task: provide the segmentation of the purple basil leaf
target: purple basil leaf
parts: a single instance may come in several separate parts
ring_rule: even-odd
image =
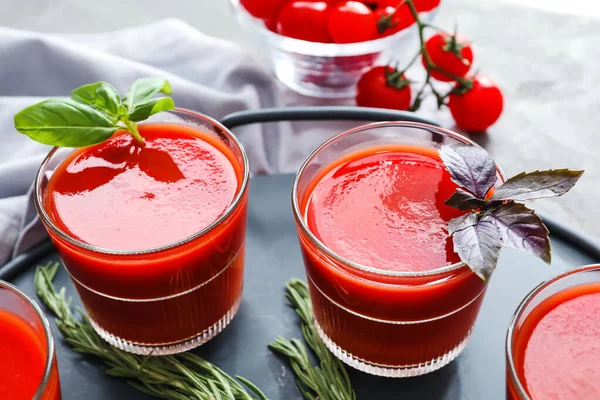
[[[478,209],[482,208],[487,205],[487,202],[479,199],[469,192],[462,189],[458,188],[454,194],[447,200],[446,199],[445,204],[451,207],[456,208],[460,210],[469,210]]]
[[[497,176],[496,165],[494,159],[483,149],[479,147],[471,145],[460,145],[458,146],[443,146],[440,150],[440,156],[452,178],[455,183],[471,192],[478,199],[484,200],[487,194],[496,182]]]
[[[448,227],[449,235],[453,235],[456,232],[465,229],[474,225],[477,223],[477,214],[473,213],[469,213],[462,216],[453,219],[448,222]]]
[[[536,215],[534,211],[520,203],[510,202],[501,205],[496,209],[482,218],[483,221],[488,221],[494,223],[499,229],[502,240],[502,245],[540,258],[550,265],[551,261],[551,246],[548,234],[548,230],[540,217]]]
[[[561,196],[571,190],[584,173],[584,171],[573,171],[566,169],[557,170],[537,171],[530,173],[522,173],[511,178],[502,185],[497,188],[491,200],[508,200],[523,201],[533,199],[553,197]]]
[[[478,221],[473,225],[457,231],[453,235],[454,249],[462,261],[466,264],[480,277],[484,280],[488,280],[496,267],[502,245],[500,233],[498,227],[493,223],[483,219]]]

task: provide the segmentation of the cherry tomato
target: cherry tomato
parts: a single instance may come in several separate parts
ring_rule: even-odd
[[[386,8],[389,4],[390,1],[388,0],[368,0],[363,2],[373,10],[381,8]]]
[[[448,105],[451,113],[458,127],[468,132],[483,132],[498,120],[503,110],[503,96],[499,87],[492,80],[480,75],[478,75],[473,78],[473,87],[464,94],[450,94]]]
[[[473,53],[468,39],[459,33],[454,36],[446,32],[440,32],[428,39],[425,45],[426,49],[430,56],[432,62],[437,66],[457,76],[462,77],[466,75],[469,71],[473,62]],[[438,81],[451,82],[453,79],[438,71],[432,70],[430,75]],[[422,56],[422,62],[425,67],[425,60]],[[461,58],[456,54],[461,54]]]
[[[241,5],[252,15],[258,18],[265,20],[271,20],[276,19],[280,11],[288,0],[240,0]]]
[[[413,0],[413,5],[414,3],[416,9],[419,13],[431,11],[439,6],[442,0]],[[395,7],[404,0],[378,0],[378,3],[385,3],[385,5]]]
[[[267,29],[268,29],[273,32],[277,33],[277,20],[275,19],[264,19],[263,21]]]
[[[318,1],[293,0],[286,4],[280,13],[277,25],[277,32],[282,35],[298,39],[314,42],[328,43],[332,42],[328,29],[329,6],[325,1]]]
[[[374,12],[379,25],[383,18],[393,15],[389,23],[389,27],[382,32],[378,32],[378,37],[383,37],[392,35],[412,25],[416,21],[407,6],[402,6],[396,11],[395,7],[388,6],[387,7],[378,9]]]
[[[399,77],[396,79],[390,79],[389,75],[396,72],[392,67],[376,66],[365,73],[358,82],[356,100],[357,106],[383,108],[401,110],[409,110],[411,103],[411,87],[407,84],[403,84],[404,76]]]
[[[371,9],[364,4],[357,1],[343,1],[333,6],[330,12],[328,25],[330,35],[334,42],[339,43],[354,43],[367,41],[375,39],[377,35],[377,21],[375,15]]]
[[[441,0],[413,0],[415,7],[419,13],[423,12],[427,12],[431,11],[439,6],[441,2]]]

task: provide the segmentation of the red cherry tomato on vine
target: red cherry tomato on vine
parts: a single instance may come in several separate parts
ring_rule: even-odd
[[[319,1],[293,0],[285,5],[280,14],[277,25],[277,32],[284,36],[313,42],[328,43],[332,42],[328,29],[329,6],[325,1]]]
[[[400,7],[396,12],[395,7],[387,6],[387,7],[378,9],[374,11],[379,26],[381,23],[382,19],[388,17],[393,14],[392,18],[389,20],[388,27],[382,32],[378,32],[378,37],[383,37],[392,35],[412,25],[416,21],[409,9],[405,6]]]
[[[358,82],[356,100],[357,106],[383,108],[401,110],[409,110],[411,103],[411,88],[405,80],[405,76],[399,76],[399,73],[391,67],[376,66],[365,73]],[[396,73],[396,77],[390,75]]]
[[[466,75],[469,71],[473,62],[473,51],[467,38],[460,34],[452,35],[446,32],[440,32],[428,39],[425,45],[427,51],[433,63],[437,66],[457,76],[462,77]],[[438,81],[451,82],[453,79],[438,71],[432,70],[430,75]],[[422,56],[423,65],[425,66],[425,60]]]
[[[377,7],[389,7],[387,6],[394,7],[394,8],[404,1],[405,0],[379,0],[374,2],[377,4]]]
[[[277,20],[275,19],[267,19],[263,20],[264,23],[266,28],[273,32],[277,33]]]
[[[450,94],[448,105],[451,113],[458,127],[468,132],[482,132],[495,123],[503,112],[503,96],[499,87],[492,80],[480,75],[478,75],[473,78],[473,87],[464,94]]]
[[[385,8],[390,5],[390,0],[366,0],[368,1],[364,1],[364,3],[373,9]]]
[[[252,15],[258,18],[265,20],[272,20],[276,19],[280,11],[288,0],[240,0],[241,5]]]
[[[441,2],[441,0],[413,0],[415,7],[419,13],[423,12],[427,12],[431,11],[439,6]]]
[[[419,13],[423,12],[427,12],[431,11],[439,6],[442,0],[413,0],[413,5],[414,3],[416,9]],[[379,0],[378,3],[384,3],[388,6],[392,6],[395,7],[404,0]]]
[[[364,4],[357,1],[343,1],[332,7],[329,17],[329,32],[334,42],[339,43],[354,43],[368,41],[375,39],[377,35],[377,21],[375,15],[371,9]]]

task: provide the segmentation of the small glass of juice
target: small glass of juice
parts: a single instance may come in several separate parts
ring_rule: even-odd
[[[457,190],[439,156],[440,146],[459,144],[476,145],[460,135],[428,125],[398,122],[372,124],[343,133],[324,143],[307,159],[297,175],[293,189],[293,206],[318,332],[329,349],[346,364],[365,372],[386,377],[405,377],[421,375],[437,370],[455,359],[466,345],[486,291],[486,283],[460,261],[448,236],[447,224],[450,219],[460,216],[462,212],[443,204]],[[504,180],[501,170],[497,168],[498,184]]]
[[[507,400],[579,400],[600,399],[600,307],[600,264],[572,270],[547,281],[535,288],[518,307],[508,330],[506,346],[507,374]]]
[[[56,358],[54,341],[49,323],[38,305],[16,287],[0,280],[0,398],[4,400],[61,400],[61,394],[59,376]]]
[[[56,247],[96,331],[109,343],[123,350],[139,354],[165,355],[186,351],[211,339],[225,328],[235,315],[242,295],[249,168],[243,148],[233,134],[215,120],[190,111],[176,110],[159,114],[137,126],[145,141],[143,145],[125,132],[118,132],[110,139],[100,144],[76,150],[60,148],[52,150],[41,166],[35,184],[35,199],[39,215]]]

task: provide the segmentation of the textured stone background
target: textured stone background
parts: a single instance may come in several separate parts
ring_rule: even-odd
[[[461,30],[473,39],[478,66],[501,85],[506,95],[506,110],[501,120],[486,135],[474,138],[493,154],[509,175],[525,170],[565,167],[587,169],[586,176],[575,190],[564,198],[539,202],[538,209],[600,238],[600,212],[597,205],[600,194],[600,96],[597,87],[600,77],[600,7],[589,0],[558,1],[522,0],[446,0],[438,16],[437,25],[451,28],[457,20]],[[235,41],[251,49],[258,48],[231,17],[228,0],[171,0],[165,3],[142,0],[114,0],[92,1],[68,0],[1,0],[0,25],[46,32],[78,33],[105,31],[168,17],[181,18],[205,33]],[[434,113],[431,104],[426,104],[423,114],[437,119],[445,126],[452,128],[452,123],[447,113]],[[290,94],[288,104],[309,104],[315,101]]]

